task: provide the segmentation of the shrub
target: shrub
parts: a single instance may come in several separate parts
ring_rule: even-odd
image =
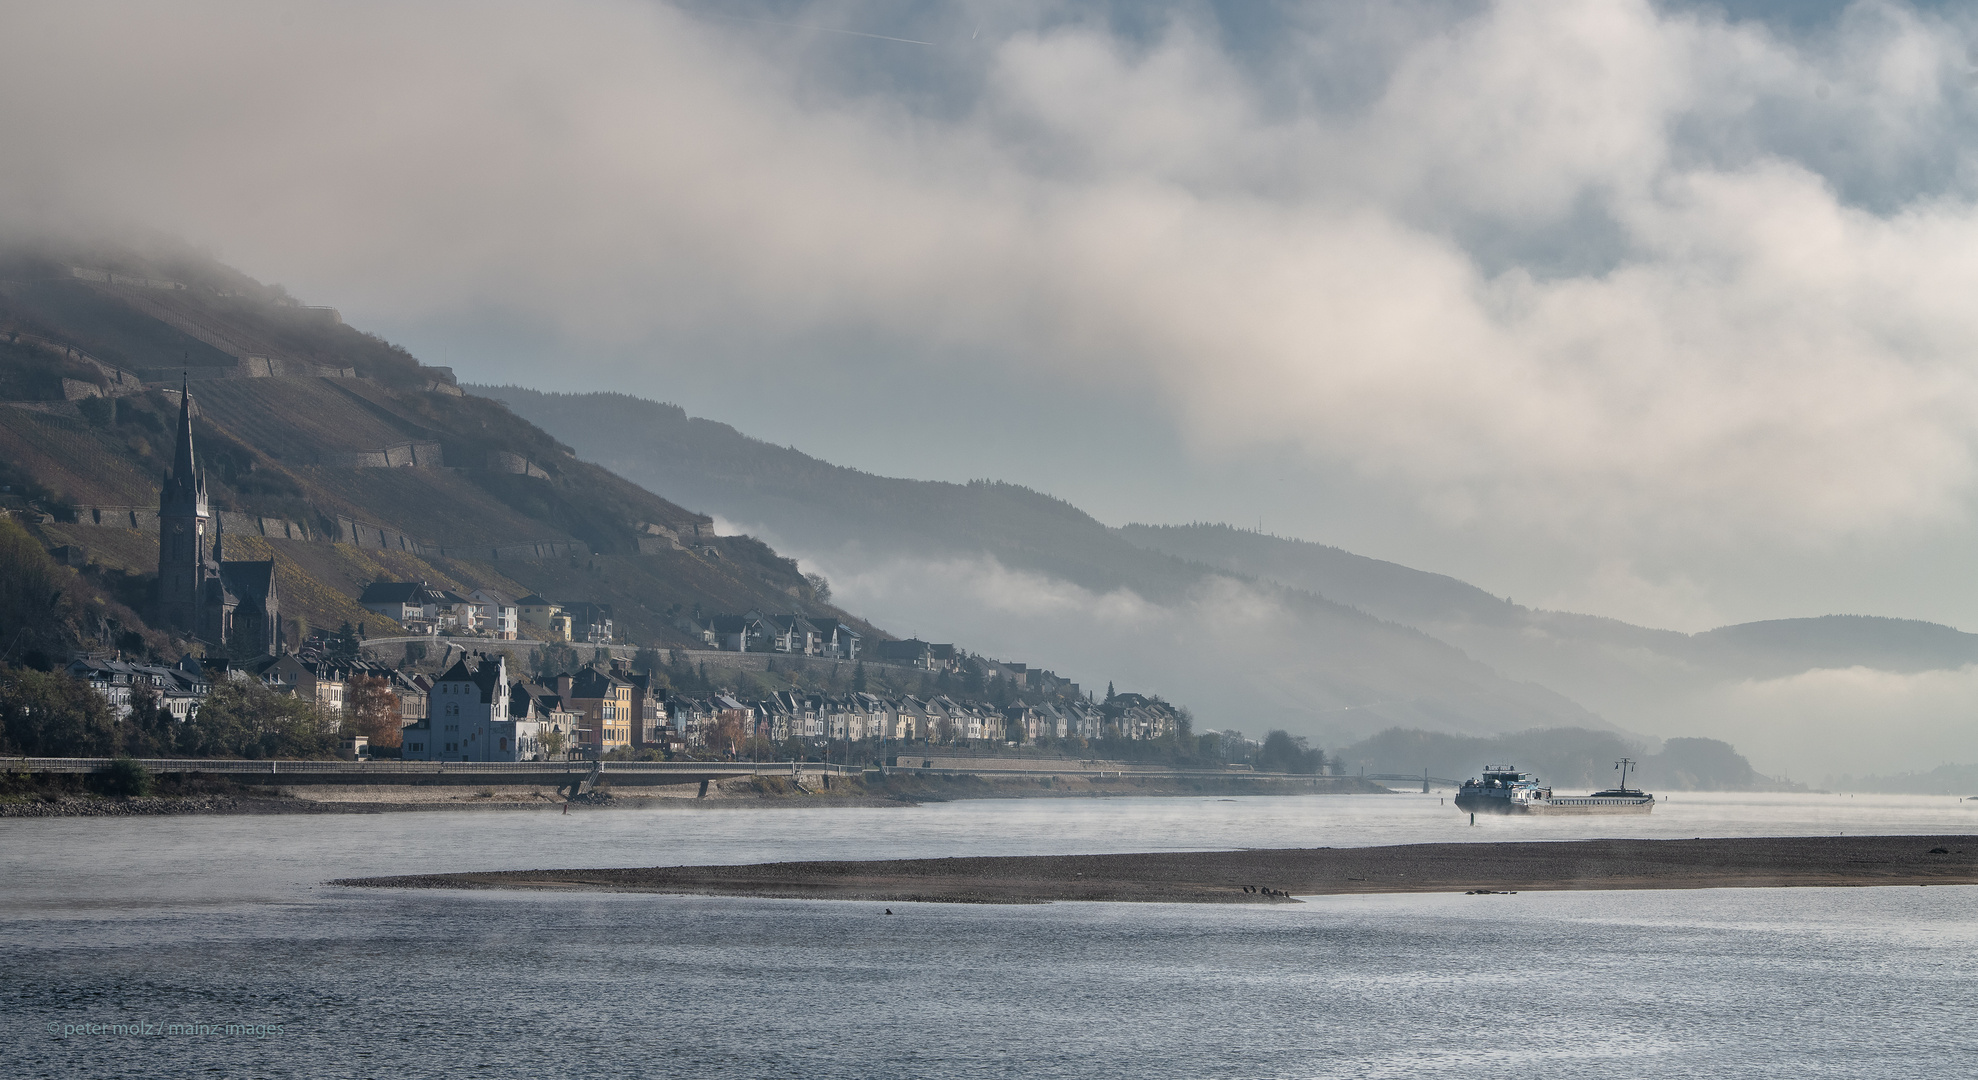
[[[102,793],[119,796],[141,796],[150,794],[153,788],[153,775],[140,761],[127,757],[117,757],[94,773],[95,785]]]

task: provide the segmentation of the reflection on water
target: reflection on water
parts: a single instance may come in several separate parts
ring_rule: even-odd
[[[1567,1070],[1678,1069],[1705,1076],[1958,1076],[1974,1057],[1967,958],[1978,941],[1977,889],[1961,887],[1334,897],[1270,908],[1065,904],[1031,907],[884,905],[639,896],[366,891],[321,886],[330,876],[446,869],[1416,842],[1440,840],[1866,832],[1973,833],[1978,814],[1951,798],[1680,795],[1647,818],[1483,820],[1476,828],[1435,796],[1003,801],[882,809],[460,813],[0,822],[0,1003],[14,1027],[0,1054],[5,1075],[536,1075],[1077,1076],[1417,1076],[1440,1070],[1554,1077]],[[45,1033],[45,1024],[176,1021],[281,1023],[281,1035],[134,1036]]]

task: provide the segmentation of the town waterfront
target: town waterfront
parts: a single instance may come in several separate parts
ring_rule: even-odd
[[[929,1076],[1403,1076],[1488,1065],[1493,1070],[1678,1069],[1715,1075],[1947,1075],[1973,1054],[1965,960],[1978,938],[1974,887],[1327,897],[1273,908],[1074,904],[993,907],[768,901],[636,895],[377,891],[324,886],[330,877],[448,870],[1403,843],[1426,841],[1975,831],[1978,803],[1923,797],[1681,793],[1644,819],[1498,819],[1473,827],[1434,795],[980,801],[906,808],[369,815],[12,820],[0,825],[0,888],[9,1076],[356,1076],[462,1074]],[[250,1024],[238,1034],[129,1034],[62,1025]]]

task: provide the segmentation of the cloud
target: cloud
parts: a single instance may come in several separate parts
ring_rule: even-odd
[[[1281,450],[1393,489],[1445,527],[1633,555],[1825,545],[1966,520],[1978,395],[1978,242],[1967,24],[1868,2],[1808,35],[1640,0],[1372,7],[1350,19],[1322,6],[1289,9],[1269,48],[1243,45],[1192,6],[1148,16],[1133,34],[1079,6],[1000,11],[981,43],[841,45],[655,5],[593,0],[558,5],[9,5],[0,26],[18,49],[0,74],[0,180],[10,216],[115,214],[211,243],[251,268],[303,276],[338,304],[406,319],[478,314],[542,328],[571,352],[561,370],[609,374],[624,355],[693,356],[749,381],[827,363],[847,386],[987,370],[1038,395],[1066,386],[1150,395],[1195,453],[1212,459]],[[790,22],[891,24],[893,7],[825,6]]]
[[[1098,593],[1049,576],[1012,569],[990,556],[940,559],[866,558],[848,549],[806,561],[822,567],[833,588],[834,604],[875,618],[901,634],[953,640],[971,652],[1053,668],[1103,697],[1105,685],[1161,695],[1194,709],[1202,726],[1260,731],[1279,726],[1329,735],[1352,729],[1353,701],[1309,677],[1309,630],[1272,595],[1230,578],[1212,576],[1176,604],[1156,604],[1127,589]]]
[[[1862,668],[1812,670],[1782,679],[1748,680],[1705,693],[1679,710],[1682,717],[1664,735],[1702,735],[1732,741],[1762,772],[1790,774],[1797,781],[1817,783],[1831,775],[1927,771],[1942,764],[1978,761],[1978,731],[1969,720],[1978,710],[1978,666],[1903,674]]]

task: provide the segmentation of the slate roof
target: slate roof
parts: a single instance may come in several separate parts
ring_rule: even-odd
[[[366,586],[359,599],[360,604],[424,604],[429,594],[429,590],[424,582],[392,582],[378,581]]]

